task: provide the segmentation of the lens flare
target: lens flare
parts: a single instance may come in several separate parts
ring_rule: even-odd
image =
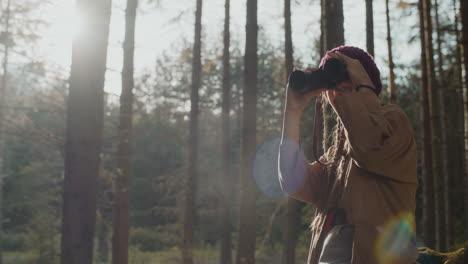
[[[416,244],[414,216],[410,213],[402,213],[384,225],[378,228],[379,234],[376,246],[376,255],[379,260],[379,263],[385,264],[405,262],[404,261],[410,259],[416,259],[417,255]]]
[[[281,139],[279,138],[275,138],[265,142],[259,146],[255,155],[253,166],[253,176],[257,186],[264,194],[270,197],[280,198],[285,196],[281,188],[278,178],[278,154],[279,146]]]

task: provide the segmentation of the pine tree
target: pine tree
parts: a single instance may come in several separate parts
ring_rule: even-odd
[[[106,67],[106,59],[111,9],[111,0],[94,1],[76,0],[76,10],[87,18],[84,22],[83,29],[79,35],[73,40],[71,69],[66,133],[64,193],[63,198],[61,260],[61,264],[91,264],[93,260],[93,251],[96,214],[96,201],[101,148],[103,124],[103,91]]]
[[[436,226],[436,250],[445,250],[445,224],[443,194],[443,178],[444,174],[443,161],[444,155],[443,153],[442,128],[441,105],[440,91],[438,90],[434,67],[435,68],[433,55],[434,55],[432,39],[431,0],[423,0],[424,26],[424,31],[427,73],[428,77],[430,114],[432,135],[433,161],[432,167],[434,174],[435,200]]]
[[[427,246],[431,248],[435,248],[435,214],[434,191],[434,183],[432,167],[432,147],[431,142],[432,136],[430,120],[429,94],[428,77],[427,71],[425,42],[423,0],[420,0],[418,5],[419,9],[420,23],[421,55],[421,63],[422,83],[421,87],[422,107],[422,119],[423,127],[422,131],[423,145],[423,194],[423,214],[422,218],[423,222],[422,224],[424,241]]]
[[[230,45],[230,0],[225,0],[225,10],[224,33],[223,64],[223,87],[222,96],[223,100],[222,107],[222,130],[223,172],[224,180],[222,184],[222,204],[221,231],[220,264],[231,264],[232,260],[231,247],[232,247],[231,234],[231,225],[230,216],[231,210],[230,195],[232,192],[232,181],[230,175],[231,167],[230,154],[231,150],[230,145],[230,122],[231,88]]]
[[[8,63],[9,55],[9,43],[8,39],[10,30],[10,14],[11,0],[8,0],[4,16],[5,16],[5,31],[2,33],[7,36],[7,40],[3,42],[4,46],[2,68],[3,72],[0,85],[0,264],[4,263],[3,262],[3,250],[2,246],[3,232],[3,216],[2,212],[3,208],[2,204],[3,198],[4,172],[4,160],[5,138],[5,101],[7,90]]]
[[[191,89],[191,93],[190,97],[191,101],[190,119],[190,123],[188,145],[188,153],[187,176],[185,184],[185,202],[183,226],[183,243],[182,252],[183,264],[193,264],[193,250],[194,228],[194,221],[196,213],[195,205],[196,193],[196,185],[198,174],[198,157],[197,153],[198,149],[199,97],[199,89],[201,85],[201,31],[202,27],[201,23],[202,11],[202,0],[196,0],[195,27],[192,70]]]
[[[257,86],[257,73],[258,69],[257,40],[258,33],[257,14],[257,0],[247,0],[246,39],[246,44],[244,62],[244,82],[245,82],[243,94],[243,111],[241,149],[241,189],[240,215],[238,239],[237,246],[236,264],[255,264],[256,224],[256,187],[252,175],[251,168],[256,146]]]
[[[297,240],[298,231],[298,227],[300,223],[300,211],[299,213],[300,206],[299,202],[289,197],[288,196],[287,200],[286,225],[283,242],[283,251],[282,264],[295,264],[295,251]],[[292,40],[291,17],[291,4],[290,0],[285,0],[284,3],[285,34],[285,55],[286,77],[293,71],[293,47]]]
[[[388,55],[389,73],[389,90],[390,102],[392,103],[396,103],[395,79],[394,72],[394,67],[392,51],[392,45],[391,28],[390,24],[389,5],[389,0],[385,0],[386,8],[386,16],[387,38]]]
[[[367,52],[373,56],[374,56],[374,29],[373,14],[373,0],[365,0],[366,4],[366,36]]]
[[[438,73],[437,77],[438,85],[438,98],[440,102],[440,115],[444,118],[441,118],[440,122],[442,137],[442,149],[443,191],[442,189],[443,194],[445,231],[445,236],[440,239],[444,240],[445,247],[441,250],[448,251],[452,242],[452,235],[451,204],[450,175],[456,175],[449,173],[448,156],[448,142],[447,135],[448,125],[451,129],[456,122],[452,123],[449,125],[447,121],[447,111],[450,107],[445,105],[445,101],[448,96],[453,95],[450,85],[446,85],[446,82],[444,78],[443,62],[442,47],[442,32],[439,23],[439,10],[438,0],[435,0],[434,7],[435,13],[437,53],[438,57],[437,64]],[[453,134],[452,138],[455,138],[456,131],[452,130]],[[456,150],[454,150],[453,154],[456,154]],[[453,165],[451,169],[455,169]]]
[[[343,0],[324,0],[322,3],[322,9],[323,25],[322,32],[323,38],[323,46],[325,50],[329,50],[333,48],[344,44],[344,27],[343,4]]]
[[[138,0],[127,0],[127,5],[125,13],[125,36],[123,44],[123,53],[122,86],[122,90],[120,98],[120,118],[118,134],[119,142],[117,157],[117,163],[116,184],[113,217],[112,264],[128,264],[128,251],[130,220],[129,214],[130,204],[131,174],[130,176],[131,164],[132,128],[133,101],[134,73],[134,63],[135,29],[136,13],[138,4]]]
[[[463,96],[464,100],[464,106],[465,128],[465,163],[464,186],[464,201],[465,223],[468,223],[468,157],[467,153],[468,147],[468,94],[467,90],[468,80],[468,74],[464,74],[464,92]],[[467,71],[468,67],[468,1],[460,1],[460,10],[462,26],[461,33],[461,46],[463,57],[463,64],[465,72]],[[465,239],[468,239],[468,228],[465,227]]]

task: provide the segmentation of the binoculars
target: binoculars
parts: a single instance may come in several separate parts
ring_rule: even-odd
[[[288,79],[289,85],[293,90],[298,91],[311,91],[325,88],[326,89],[331,89],[335,88],[338,83],[349,80],[349,76],[346,69],[346,65],[341,61],[334,58],[330,58],[318,69],[312,72],[305,72],[300,70],[296,70],[291,73]]]

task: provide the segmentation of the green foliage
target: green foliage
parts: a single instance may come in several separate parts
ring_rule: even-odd
[[[163,228],[158,228],[154,229],[146,228],[135,228],[131,230],[130,237],[130,241],[131,245],[137,248],[142,251],[162,251],[176,246],[179,244],[180,238],[177,234],[176,230],[177,226],[169,227],[171,226],[166,226]]]

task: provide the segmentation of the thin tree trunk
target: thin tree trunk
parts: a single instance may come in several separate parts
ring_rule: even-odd
[[[366,36],[367,52],[373,56],[374,56],[374,32],[373,11],[373,0],[365,0],[366,4]]]
[[[450,183],[457,191],[452,194],[453,203],[452,206],[452,219],[456,219],[460,217],[458,212],[463,211],[463,183],[462,185],[465,173],[465,142],[464,113],[463,86],[461,50],[460,33],[459,26],[457,1],[453,0],[452,5],[453,5],[454,31],[457,45],[455,51],[455,63],[454,61],[455,69],[454,94],[452,98],[456,98],[456,103],[454,108],[456,119],[456,135],[452,141],[453,149],[456,149],[456,154],[454,154],[455,160],[455,174],[450,178]],[[464,234],[455,232],[452,224],[452,239],[451,244],[452,246],[456,237],[464,238]],[[461,230],[467,229],[462,225]]]
[[[392,103],[396,103],[395,79],[394,72],[394,67],[392,51],[392,45],[391,28],[390,24],[389,5],[389,0],[385,0],[386,8],[386,17],[387,39],[388,52],[389,72],[389,94],[390,102]]]
[[[422,83],[421,87],[422,107],[422,119],[423,127],[422,131],[423,145],[423,163],[422,167],[423,171],[423,211],[422,222],[423,234],[425,245],[431,248],[435,248],[435,216],[434,193],[434,183],[432,167],[432,147],[431,142],[432,136],[430,120],[429,93],[429,89],[426,59],[427,58],[425,47],[424,19],[423,0],[419,1],[420,28],[421,50],[421,63]]]
[[[467,153],[468,147],[468,93],[467,89],[468,83],[468,74],[465,73],[464,77],[464,90],[463,94],[464,102],[464,113],[465,121],[464,125],[465,131],[465,163],[464,186],[464,201],[465,223],[468,223],[468,157]],[[462,25],[462,33],[461,44],[463,63],[464,68],[465,72],[468,70],[468,1],[460,1],[460,9]],[[465,225],[465,239],[468,240],[468,229]]]
[[[323,55],[326,53],[325,42],[324,37],[325,39],[325,0],[320,0],[321,15],[320,18],[320,44],[319,50],[320,48],[320,54]],[[320,58],[319,61],[317,62],[320,62]]]
[[[196,185],[198,174],[198,157],[197,153],[198,149],[198,130],[199,108],[199,89],[201,85],[201,31],[202,27],[201,23],[202,11],[202,0],[197,0],[196,4],[194,41],[193,54],[191,96],[190,125],[188,145],[188,153],[187,176],[185,186],[185,208],[183,228],[183,243],[182,252],[183,264],[193,264],[193,247],[195,215],[196,215],[195,203],[196,197]]]
[[[426,59],[428,79],[429,94],[431,110],[431,123],[432,135],[433,157],[433,165],[435,193],[436,230],[436,250],[445,250],[445,224],[443,196],[443,178],[444,174],[443,163],[443,146],[441,126],[441,107],[440,94],[438,90],[435,73],[435,67],[433,55],[432,36],[431,0],[423,0],[424,19],[424,23]]]
[[[457,101],[456,105],[457,127],[455,143],[454,144],[457,149],[457,172],[451,180],[452,186],[457,186],[458,191],[456,197],[455,196],[456,203],[452,212],[452,217],[455,218],[459,216],[456,212],[463,210],[463,185],[458,184],[464,181],[465,169],[465,155],[466,155],[464,142],[465,138],[464,119],[464,104],[462,68],[462,50],[460,38],[457,1],[453,0],[454,22],[454,28],[457,46],[455,55],[456,73],[456,82],[455,97]],[[466,227],[462,226],[462,230],[466,230]],[[455,233],[453,239],[455,241]],[[466,220],[465,223],[468,223]]]
[[[289,197],[287,198],[286,221],[286,229],[284,234],[283,245],[283,251],[282,264],[295,264],[295,251],[297,240],[297,236],[298,228],[300,221],[299,206],[300,206],[299,202]],[[292,39],[291,16],[291,4],[290,0],[285,0],[284,3],[285,34],[285,55],[286,79],[293,70],[293,48]]]
[[[323,43],[321,44],[324,50],[324,52],[331,49],[344,44],[344,29],[343,4],[343,0],[322,0],[321,2],[322,16],[322,29],[321,34]],[[332,137],[329,137],[329,132],[333,129],[335,122],[334,118],[332,118],[332,113],[333,111],[330,105],[326,104],[326,108],[324,111],[324,132],[323,134],[324,138],[328,139],[323,146],[324,151],[326,151],[331,143]]]
[[[255,153],[256,145],[257,87],[257,72],[258,68],[257,41],[258,32],[257,15],[257,0],[247,0],[246,40],[245,56],[244,61],[244,78],[245,83],[243,95],[243,118],[241,152],[241,187],[240,217],[236,260],[236,264],[255,264],[256,227],[256,188],[251,171],[253,158]]]
[[[442,248],[443,251],[448,251],[453,242],[452,241],[452,237],[451,202],[452,202],[451,195],[450,175],[456,175],[454,174],[449,173],[448,144],[447,131],[448,127],[453,128],[456,122],[449,124],[446,122],[448,116],[447,113],[453,113],[449,111],[447,112],[447,108],[456,105],[454,104],[446,106],[445,102],[447,97],[454,98],[455,94],[450,85],[447,85],[444,79],[443,62],[441,34],[442,34],[439,23],[438,6],[438,0],[435,0],[435,17],[437,37],[438,69],[438,83],[439,87],[438,92],[438,98],[440,102],[440,113],[442,117],[440,120],[440,127],[442,135],[442,149],[443,183],[443,196],[445,224],[445,237],[440,238],[444,240],[445,248]],[[452,129],[454,135],[456,135],[455,130]],[[455,149],[452,154],[457,154]],[[455,166],[451,166],[452,172]],[[455,158],[450,160],[454,162]]]
[[[77,11],[86,16],[84,30],[73,40],[72,56],[66,136],[65,159],[65,172],[62,221],[61,264],[91,264],[93,259],[93,252],[96,211],[96,200],[101,148],[103,124],[103,90],[105,77],[110,15],[111,15],[111,0],[94,1],[76,0]]]
[[[291,20],[291,4],[290,0],[284,0],[284,9],[285,31],[285,58],[286,76],[286,80],[288,79],[289,75],[293,70],[293,60],[294,62],[293,55],[292,33]]]
[[[344,23],[343,8],[343,0],[325,0],[321,3],[323,4],[322,8],[323,20],[323,41],[324,41],[323,45],[325,50],[329,50],[333,48],[344,44],[344,28],[343,21]]]
[[[223,160],[223,172],[224,180],[222,186],[223,193],[222,194],[223,203],[221,223],[221,233],[220,264],[231,264],[232,260],[231,247],[232,247],[231,234],[231,224],[230,220],[231,204],[230,199],[232,191],[232,187],[230,159],[230,154],[231,150],[230,145],[230,130],[231,80],[230,53],[230,0],[225,0],[225,11],[224,34],[223,65],[223,93],[222,116],[222,128],[223,136],[222,140]]]
[[[9,48],[9,44],[8,39],[4,42],[3,62],[2,65],[3,69],[3,73],[1,81],[0,92],[0,264],[4,263],[3,262],[3,245],[2,241],[3,237],[3,208],[2,204],[3,200],[4,171],[4,167],[5,135],[5,99],[7,91],[8,70]],[[6,9],[5,20],[5,33],[8,38],[10,38],[10,32],[9,34],[10,24],[10,5],[12,1],[8,0]]]
[[[131,180],[130,172],[131,168],[132,125],[134,74],[134,57],[136,12],[138,4],[138,0],[127,0],[127,5],[125,15],[125,36],[123,46],[122,92],[120,98],[120,120],[118,136],[119,138],[119,143],[117,155],[117,163],[116,184],[113,217],[112,259],[113,264],[128,264],[128,250],[130,221],[129,216]]]

